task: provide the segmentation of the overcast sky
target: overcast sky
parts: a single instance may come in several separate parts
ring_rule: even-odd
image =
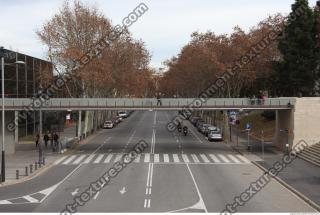
[[[291,9],[291,5],[295,0],[183,0],[148,0],[142,1],[134,0],[82,0],[98,7],[105,16],[111,19],[113,24],[120,24],[122,19],[143,1],[150,8],[135,24],[129,28],[135,38],[145,41],[147,48],[152,55],[151,65],[155,67],[161,67],[162,62],[178,54],[181,49],[190,39],[190,34],[195,31],[205,32],[209,30],[213,31],[219,34],[230,33],[234,26],[238,25],[246,31],[268,16],[280,12],[287,15]],[[55,14],[57,13],[64,0],[0,0],[0,45],[4,47],[40,58],[45,58],[45,47],[36,36],[35,31],[38,29]],[[310,5],[314,6],[317,0],[309,0]]]

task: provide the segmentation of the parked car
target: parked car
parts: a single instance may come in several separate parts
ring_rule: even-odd
[[[216,131],[220,129],[214,126],[209,126],[206,130],[204,134],[205,136],[209,136],[207,135],[212,131]]]
[[[212,131],[209,133],[208,134],[208,140],[211,141],[221,141],[223,140],[223,136],[220,130],[216,130],[218,131]]]
[[[201,127],[200,131],[202,134],[206,134],[208,127],[213,126],[210,124],[203,124]]]
[[[200,118],[201,117],[192,117],[191,116],[190,121],[195,127],[197,122]]]
[[[127,111],[119,111],[118,113],[118,117],[119,116],[123,118],[127,118],[129,115]]]
[[[122,121],[122,118],[117,116],[118,117],[114,117],[112,120],[116,126],[118,124]]]
[[[196,128],[197,128],[199,132],[201,130],[201,126],[206,123],[201,119],[199,119],[196,124]]]
[[[108,129],[110,129],[114,127],[114,122],[110,120],[106,121],[105,120],[103,127],[103,128]]]

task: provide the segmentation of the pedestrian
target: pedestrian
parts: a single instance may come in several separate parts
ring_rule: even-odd
[[[54,138],[54,133],[52,130],[50,134],[51,147],[53,152],[54,152],[54,141],[53,136]]]
[[[46,132],[43,138],[45,145],[46,149],[47,148],[49,139],[49,137],[47,133],[48,132]]]
[[[54,147],[56,151],[58,149],[59,137],[57,133],[55,132],[53,136],[54,143]]]
[[[35,139],[36,147],[40,146],[39,145],[40,136],[41,135],[37,134]]]
[[[162,106],[161,97],[160,98],[160,93],[158,93],[157,96],[157,106]]]

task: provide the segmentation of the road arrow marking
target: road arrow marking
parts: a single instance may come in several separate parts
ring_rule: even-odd
[[[119,192],[123,195],[125,192],[126,194],[126,188],[124,186]]]
[[[78,194],[79,189],[77,188],[71,193],[72,196],[76,196],[74,195]]]

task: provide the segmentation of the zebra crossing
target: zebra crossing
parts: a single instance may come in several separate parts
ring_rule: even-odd
[[[221,153],[215,153],[217,154],[209,153],[205,154],[205,153],[197,154],[193,153],[191,154],[177,154],[179,153],[171,154],[166,153],[164,154],[156,154],[147,153],[138,155],[134,160],[133,163],[151,163],[176,164],[181,164],[185,163],[194,164],[246,164],[251,162],[242,155],[230,153],[231,154]],[[102,164],[115,163],[121,160],[124,154],[118,153],[102,153],[100,154],[85,154],[67,155],[61,158],[54,163],[56,165],[68,165],[91,164]]]

